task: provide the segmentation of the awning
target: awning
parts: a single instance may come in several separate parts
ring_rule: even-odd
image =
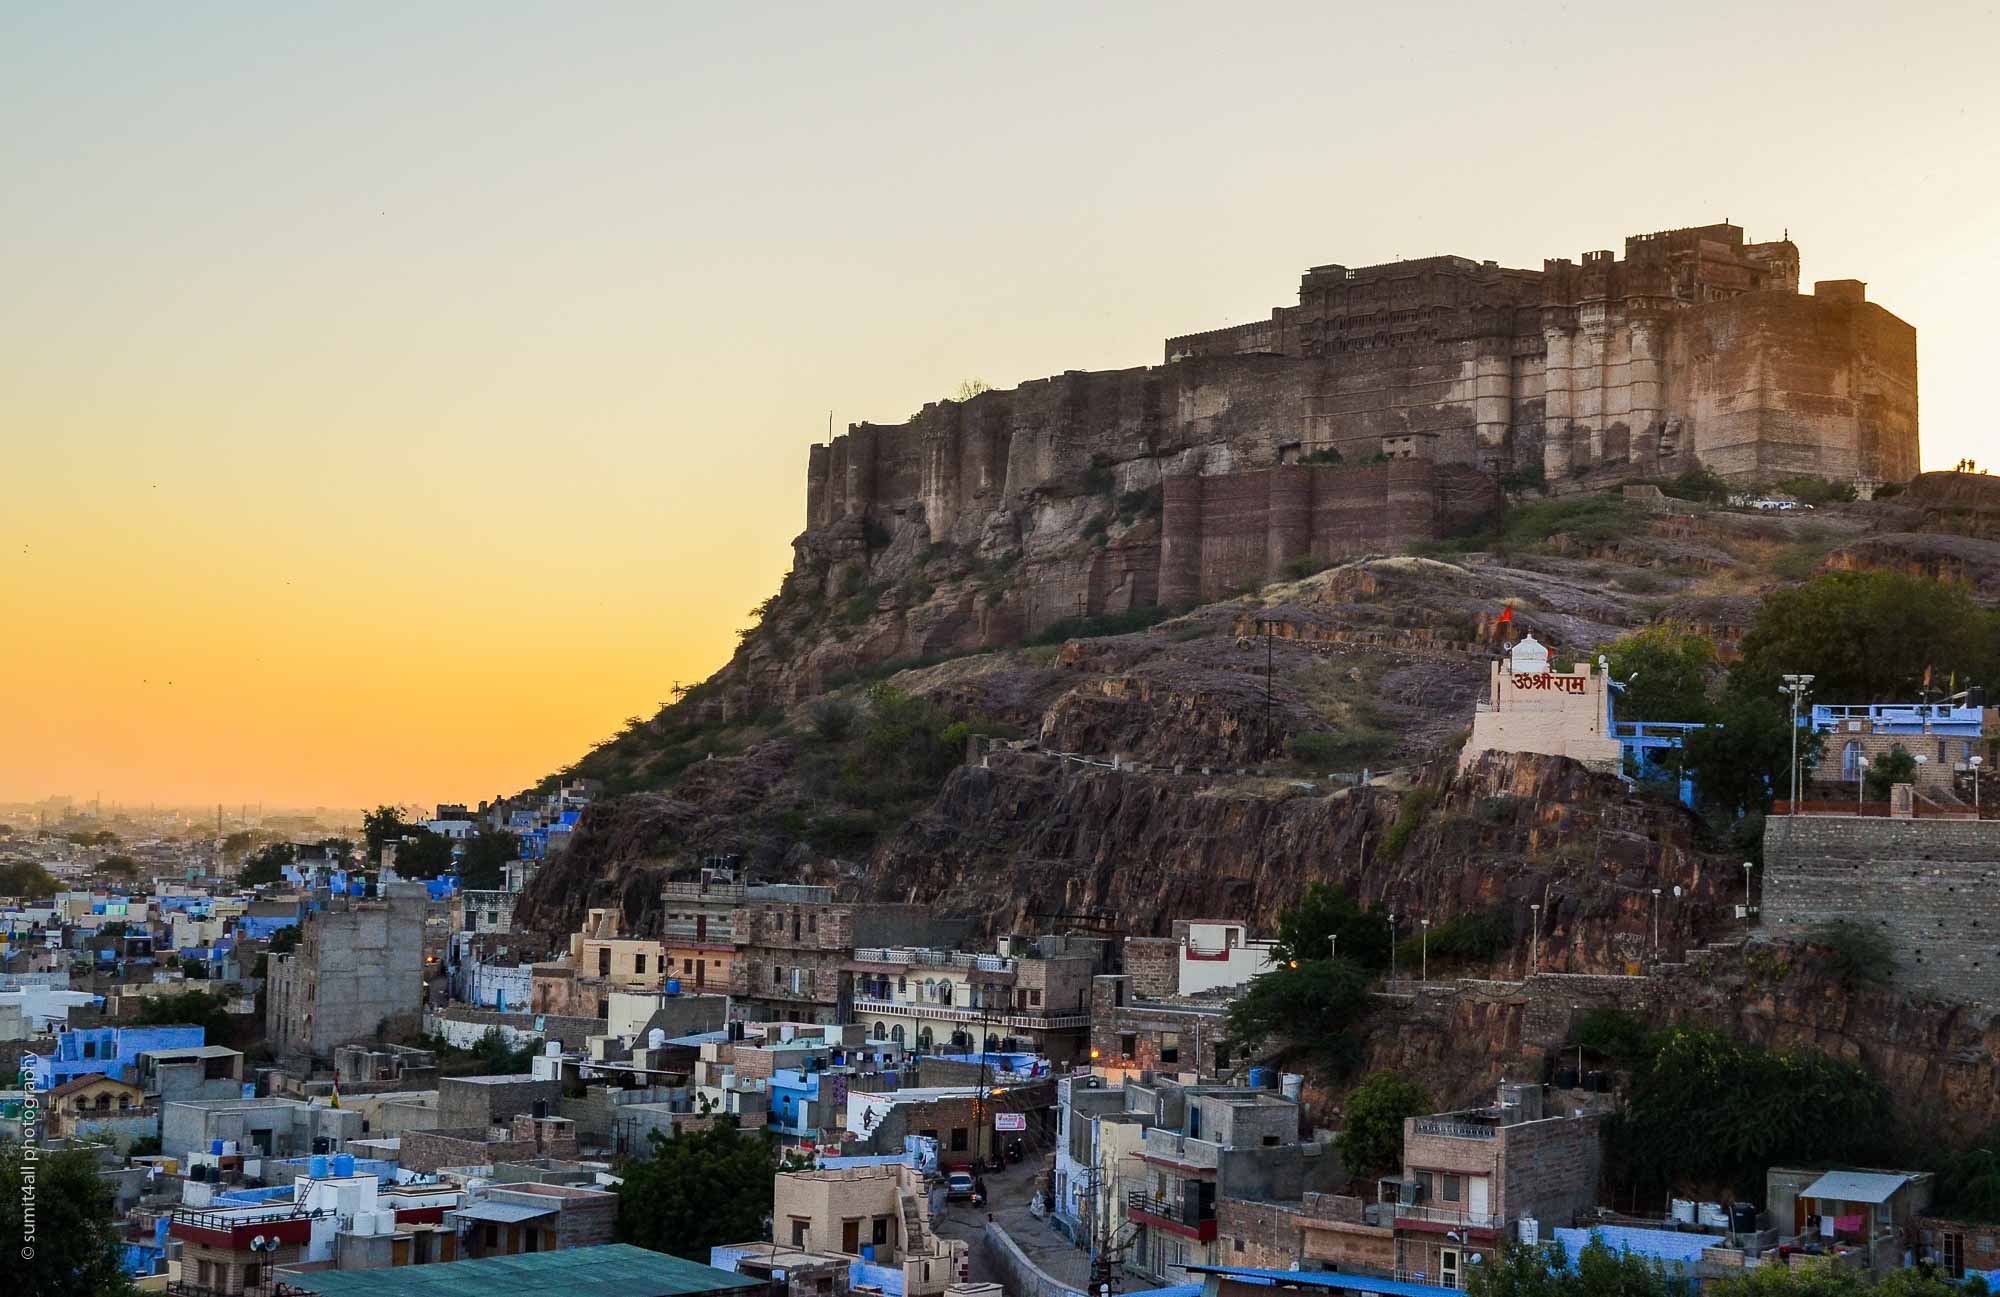
[[[1836,1171],[1825,1174],[1801,1192],[1800,1196],[1821,1200],[1880,1205],[1886,1202],[1910,1180],[1910,1176],[1897,1174]]]
[[[544,1207],[510,1203],[482,1202],[446,1213],[446,1215],[465,1219],[501,1223],[516,1223],[552,1214],[558,1209],[551,1207]]]

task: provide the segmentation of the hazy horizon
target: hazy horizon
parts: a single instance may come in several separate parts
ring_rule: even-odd
[[[0,310],[8,494],[0,516],[0,606],[10,611],[0,708],[0,798],[345,805],[472,800],[520,790],[724,663],[750,608],[775,589],[803,520],[806,449],[834,421],[897,421],[975,377],[1001,387],[1067,370],[1157,364],[1163,337],[1267,316],[1311,265],[1452,253],[1529,267],[1655,230],[1723,220],[1801,245],[1804,281],[1851,277],[1918,330],[1924,466],[1987,452],[1985,313],[2000,291],[1991,148],[2000,114],[1982,62],[2000,29],[1991,9],[1945,5],[1921,23],[1861,5],[1568,12],[1540,28],[1516,11],[1438,4],[1380,13],[1273,4],[1250,20],[1192,6],[1016,6],[1000,13],[662,5],[589,9],[209,6],[14,9],[0,18],[9,295]]]

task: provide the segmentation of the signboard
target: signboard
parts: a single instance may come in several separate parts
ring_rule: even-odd
[[[1026,1132],[1026,1114],[1016,1112],[995,1113],[994,1126],[996,1131]]]

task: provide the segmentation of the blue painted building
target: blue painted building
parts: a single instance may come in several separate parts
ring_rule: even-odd
[[[791,1069],[774,1069],[767,1088],[769,1129],[782,1136],[797,1138],[809,1138],[817,1133],[822,1072]]]
[[[1689,734],[1706,726],[1698,722],[1619,722],[1616,716],[1618,698],[1626,689],[1626,683],[1613,680],[1607,706],[1608,718],[1612,733],[1620,745],[1621,763],[1626,774],[1633,779],[1673,783],[1679,800],[1691,809],[1694,805],[1694,782],[1684,759],[1685,741]]]
[[[1817,777],[1854,782],[1862,773],[1861,760],[1900,745],[1930,768],[1919,772],[1917,783],[1948,782],[1951,772],[1983,753],[1983,708],[1948,704],[1872,704],[1838,705],[1816,704],[1802,721],[1825,738]]]
[[[27,1054],[23,1062],[35,1078],[36,1087],[44,1091],[89,1073],[100,1073],[117,1080],[131,1082],[136,1079],[136,1061],[140,1054],[159,1050],[201,1047],[205,1042],[204,1028],[193,1026],[149,1027],[130,1026],[85,1028],[64,1031],[55,1038],[53,1051],[46,1055]]]

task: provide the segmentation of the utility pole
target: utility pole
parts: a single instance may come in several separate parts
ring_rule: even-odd
[[[1427,949],[1428,929],[1432,921],[1427,917],[1420,921],[1422,929],[1421,950],[1421,962],[1420,981],[1427,983]]]
[[[1790,735],[1791,743],[1791,793],[1789,814],[1796,815],[1799,796],[1800,771],[1798,753],[1798,728],[1800,704],[1815,678],[1813,674],[1784,674],[1780,692],[1789,694],[1791,717]]]

